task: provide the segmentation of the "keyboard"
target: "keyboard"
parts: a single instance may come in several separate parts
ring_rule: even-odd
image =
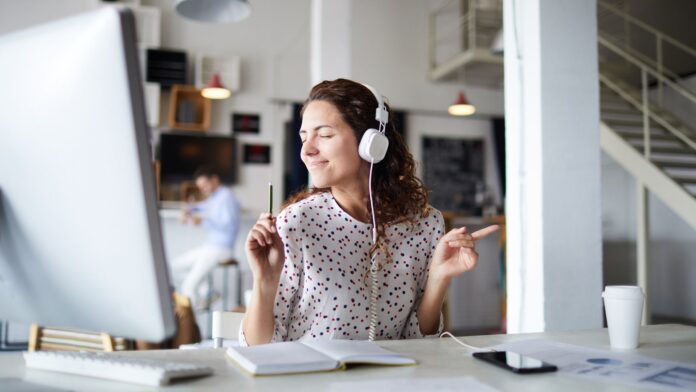
[[[37,351],[24,353],[25,364],[27,369],[35,369],[59,372],[151,386],[161,386],[178,379],[205,376],[213,374],[213,369],[208,366],[196,364],[147,359],[108,353],[75,352],[63,351]]]

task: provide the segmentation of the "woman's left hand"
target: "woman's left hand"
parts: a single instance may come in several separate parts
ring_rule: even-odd
[[[475,248],[475,243],[479,240],[489,235],[498,230],[501,226],[493,225],[469,234],[465,227],[454,229],[445,234],[440,240],[433,255],[429,273],[430,277],[443,282],[449,282],[452,278],[461,274],[474,268],[477,262],[479,256]]]

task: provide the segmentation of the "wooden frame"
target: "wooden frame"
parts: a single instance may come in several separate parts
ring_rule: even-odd
[[[173,85],[171,90],[169,107],[168,120],[169,127],[173,129],[193,131],[206,131],[210,128],[211,105],[211,101],[201,95],[201,91],[190,85]],[[194,118],[191,122],[177,120],[177,111],[181,110],[181,106],[189,103]]]

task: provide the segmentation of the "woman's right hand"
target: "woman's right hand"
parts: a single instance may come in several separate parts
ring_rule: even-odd
[[[255,283],[263,284],[264,286],[276,288],[280,279],[284,262],[284,249],[282,241],[275,227],[275,218],[269,213],[262,213],[257,221],[248,234],[245,245],[246,254],[253,274]]]

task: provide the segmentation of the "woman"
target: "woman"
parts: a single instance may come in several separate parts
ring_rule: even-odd
[[[321,82],[313,88],[302,110],[302,125],[299,133],[302,141],[301,158],[309,170],[314,187],[293,196],[277,218],[262,213],[246,239],[246,251],[254,279],[251,301],[240,331],[240,343],[251,345],[306,338],[367,339],[372,329],[376,339],[394,339],[420,337],[441,331],[441,309],[445,293],[452,278],[474,267],[478,258],[474,242],[499,228],[493,225],[470,235],[465,228],[457,228],[443,235],[444,225],[441,213],[427,204],[427,191],[416,177],[413,158],[390,120],[384,131],[390,145],[384,159],[373,166],[372,191],[377,230],[376,243],[373,243],[369,192],[370,164],[359,156],[358,144],[365,130],[376,127],[375,112],[379,102],[367,87],[348,79]]]

